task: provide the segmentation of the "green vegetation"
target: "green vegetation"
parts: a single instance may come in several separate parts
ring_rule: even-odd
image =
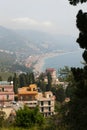
[[[15,62],[16,60],[16,56],[13,54],[8,53],[4,52],[0,52],[0,71],[3,72],[8,71]]]
[[[12,65],[12,63],[13,65],[16,59],[16,56],[13,54],[2,52],[0,52],[0,66],[8,66],[8,67]]]
[[[37,107],[34,109],[30,109],[26,106],[23,107],[25,108],[22,108],[17,111],[16,110],[16,115],[15,122],[16,126],[27,128],[31,128],[33,126],[37,125],[42,126],[44,123],[44,117],[43,116],[39,111],[38,107]]]
[[[65,93],[64,89],[62,85],[57,85],[56,87],[52,87],[51,90],[56,97],[56,101],[61,102],[62,103],[65,99],[66,96]]]
[[[80,32],[77,41],[80,47],[84,49],[84,51],[83,55],[82,55],[85,62],[85,66],[82,68],[71,68],[71,69],[73,76],[73,81],[71,87],[73,89],[68,90],[70,91],[72,95],[70,99],[70,102],[66,104],[65,105],[64,107],[66,108],[63,119],[65,120],[65,122],[68,126],[68,130],[86,130],[87,128],[87,13],[83,13],[83,12],[84,11],[80,10],[77,15],[76,25]],[[79,0],[81,1],[75,0],[69,0],[71,4],[75,5],[79,3],[80,2],[82,3],[87,1],[87,0]],[[66,113],[67,111],[67,114],[65,114]]]
[[[18,88],[26,86],[30,86],[28,85],[33,84],[35,83],[34,74],[31,72],[30,72],[26,74],[24,73],[23,73],[19,75],[18,75],[15,73],[13,77],[14,91],[16,94],[18,89]]]
[[[7,127],[3,127],[1,128],[0,129],[1,130],[24,130],[26,129],[24,128],[20,127],[22,128],[16,127],[11,127],[5,128]],[[41,130],[37,128],[39,127],[36,126],[31,127],[33,128],[28,128],[25,130]]]
[[[6,113],[4,111],[0,111],[0,126],[2,127],[6,118]]]
[[[14,72],[12,73],[17,72],[21,72],[19,71],[23,72],[27,72],[32,70],[34,68],[30,67],[32,68],[28,68],[24,65],[23,65],[22,61],[20,62],[21,61],[17,61],[17,57],[14,52],[12,55],[9,51],[2,51],[4,52],[0,52],[0,72],[4,72],[2,73],[7,72]]]
[[[79,4],[77,3],[82,3],[87,2],[87,0],[69,0],[70,4],[75,5]]]
[[[39,130],[41,127],[44,128],[45,120],[45,119],[41,113],[39,111],[38,107],[34,108],[35,109],[30,109],[26,106],[23,107],[25,108],[20,108],[20,109],[16,111],[16,115],[13,114],[11,115],[7,118],[6,117],[5,111],[4,113],[1,109],[0,114],[0,130],[9,130],[7,129],[12,130],[25,130],[23,129],[29,130],[27,129],[32,130]]]
[[[24,129],[29,130],[51,130],[49,129],[54,130],[67,130],[67,126],[65,124],[61,123],[62,121],[62,114],[59,113],[53,116],[45,118],[43,116],[39,111],[38,107],[34,108],[35,109],[30,109],[26,106],[23,107],[25,108],[22,108],[16,111],[16,115],[9,115],[11,116],[7,118],[7,119],[3,117],[5,117],[4,115],[6,114],[0,114],[0,122],[1,120],[0,126],[0,130],[26,130]]]
[[[7,81],[10,76],[12,76],[13,78],[14,74],[13,72],[0,72],[0,76],[3,81]]]
[[[19,63],[16,63],[12,65],[9,70],[12,72],[22,72],[26,73],[27,72],[31,72],[33,68],[32,67],[28,68],[24,65]]]
[[[71,130],[73,129],[76,130],[86,130],[87,128],[87,75],[86,77],[87,73],[87,67],[83,68],[85,69],[79,69],[81,68],[75,69],[77,68],[72,68],[72,70],[74,77],[74,81],[72,95],[71,100],[68,104],[68,110],[69,112],[67,114],[66,119],[69,126]]]

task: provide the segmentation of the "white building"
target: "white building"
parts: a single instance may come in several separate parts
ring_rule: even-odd
[[[55,101],[55,97],[51,91],[46,92],[44,94],[40,93],[39,93],[37,98],[40,111],[45,117],[48,116],[55,114],[54,113]]]

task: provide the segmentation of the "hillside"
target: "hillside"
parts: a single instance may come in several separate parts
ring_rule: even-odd
[[[71,36],[59,35],[55,35],[49,34],[45,32],[43,32],[32,30],[14,30],[8,29],[4,27],[0,26],[0,48],[2,49],[11,51],[19,53],[20,54],[27,55],[31,54],[30,55],[34,53],[34,54],[37,53],[47,52],[57,50],[66,50],[68,51],[72,49],[76,49],[77,48],[77,44],[76,46],[75,43],[76,39],[75,38]]]
[[[22,54],[27,55],[28,53],[28,55],[36,51],[34,48],[29,47],[30,43],[32,46],[32,42],[31,44],[29,40],[27,40],[27,39],[16,32],[10,29],[8,29],[4,27],[0,26],[0,49],[4,50],[8,50],[13,52],[17,54],[21,54],[20,55]]]
[[[4,51],[0,50],[0,71],[6,71],[10,69],[12,65],[16,62],[16,56],[12,53],[11,53],[8,51]]]
[[[14,68],[18,68],[19,70],[19,65],[24,65],[25,60],[30,56],[35,55],[33,56],[38,55],[40,56],[41,54],[50,53],[58,52],[60,50],[70,52],[70,51],[74,51],[78,49],[78,44],[75,44],[75,38],[71,36],[59,35],[55,35],[49,34],[45,32],[42,32],[34,30],[14,30],[8,29],[4,27],[0,26],[0,59],[0,67],[2,70],[2,67],[6,67],[6,66],[11,68],[11,70],[15,70]],[[16,62],[17,66],[14,65]],[[24,67],[20,67],[23,68],[24,71]],[[13,65],[13,69],[12,68]]]
[[[27,40],[32,41],[33,45],[37,47],[39,47],[37,48],[43,52],[47,52],[57,50],[65,50],[69,51],[71,50],[75,50],[79,47],[77,46],[79,45],[75,44],[76,40],[76,38],[68,35],[54,35],[44,32],[42,32],[34,30],[16,30],[16,32],[20,34],[22,36],[26,38]]]

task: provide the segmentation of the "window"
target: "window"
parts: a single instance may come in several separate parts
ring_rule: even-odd
[[[9,99],[9,95],[7,95],[7,101]]]
[[[48,105],[51,105],[51,101],[48,101]]]
[[[44,112],[44,108],[42,106],[41,111],[42,112]]]
[[[31,91],[31,88],[27,88],[27,91]]]
[[[28,100],[31,101],[32,100],[32,96],[28,96]]]
[[[43,101],[41,101],[41,105],[43,106]]]
[[[4,92],[4,88],[2,88],[3,93]]]
[[[49,107],[49,111],[51,111],[51,107]]]
[[[33,91],[36,91],[35,87],[34,89],[33,87]]]

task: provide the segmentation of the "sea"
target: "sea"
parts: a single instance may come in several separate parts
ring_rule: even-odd
[[[85,65],[84,64],[83,65],[84,61],[82,57],[82,52],[83,54],[82,50],[77,49],[79,50],[76,51],[63,53],[64,54],[59,54],[58,56],[50,57],[52,58],[47,58],[45,59],[44,64],[42,70],[43,71],[44,71],[48,68],[53,68],[57,70],[61,69],[59,68],[64,68],[66,66],[70,67],[69,68],[73,67],[77,67],[81,68]]]

